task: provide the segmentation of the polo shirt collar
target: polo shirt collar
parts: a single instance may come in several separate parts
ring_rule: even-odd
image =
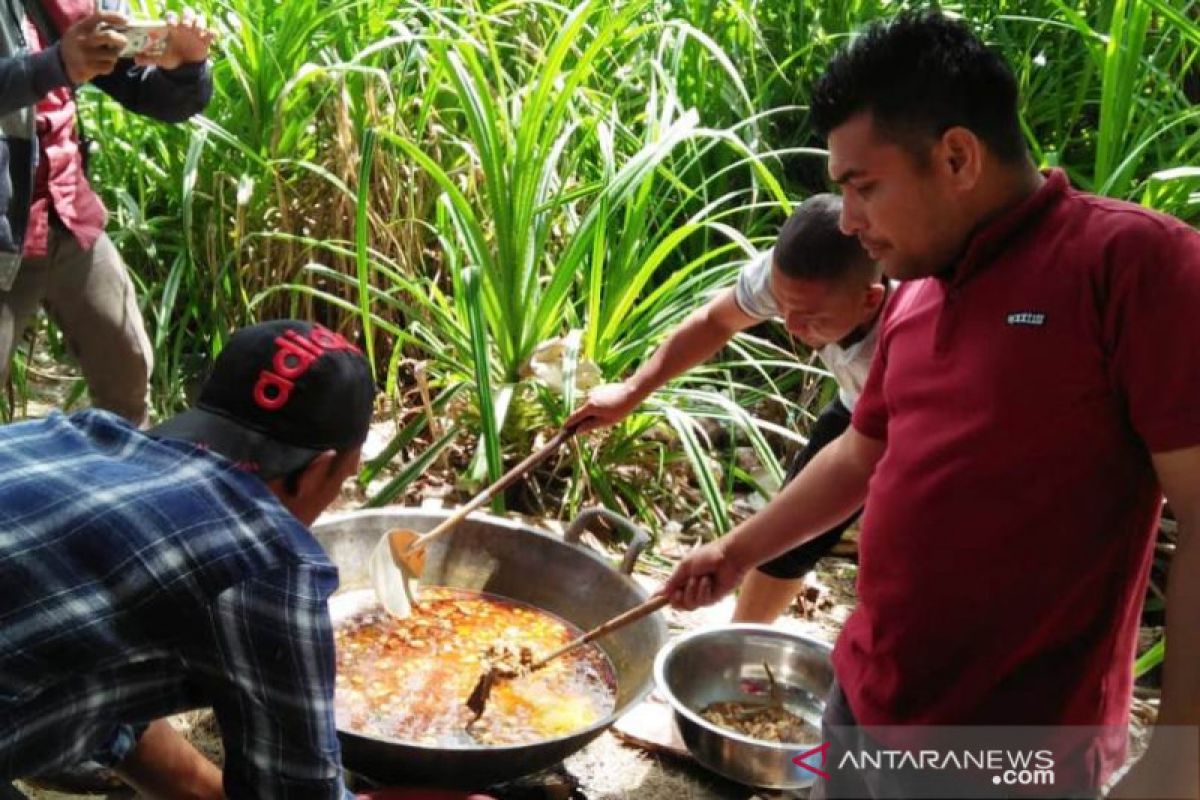
[[[1065,196],[1070,185],[1062,169],[1052,169],[1045,173],[1046,180],[1033,194],[986,223],[973,234],[961,258],[951,267],[938,277],[953,286],[961,285],[993,261],[1021,229],[1041,215]]]

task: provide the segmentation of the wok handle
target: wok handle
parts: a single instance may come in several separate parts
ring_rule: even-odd
[[[639,557],[653,539],[645,529],[623,516],[606,508],[594,507],[582,511],[572,522],[563,535],[564,541],[570,544],[578,544],[584,531],[589,530],[595,531],[591,524],[595,519],[603,520],[611,528],[616,528],[631,536],[619,569],[625,574],[630,576]],[[608,533],[611,539],[611,529]]]
[[[521,478],[533,468],[553,454],[570,438],[575,434],[577,425],[563,428],[540,449],[531,454],[435,527],[412,542],[401,554],[405,556],[423,549],[434,540],[444,535],[468,515],[488,502],[497,494],[510,486]]]
[[[637,621],[662,608],[669,603],[669,596],[655,596],[589,631],[582,636],[573,640],[535,662],[529,668],[530,672],[540,669],[549,662],[581,646],[627,625]]]

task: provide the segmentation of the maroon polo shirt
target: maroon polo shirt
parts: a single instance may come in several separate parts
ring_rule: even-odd
[[[1126,725],[1136,636],[1162,498],[1149,454],[1200,445],[1200,235],[1177,220],[1133,205],[1076,192],[1056,170],[1036,193],[980,230],[949,276],[906,283],[889,306],[870,377],[852,419],[857,431],[887,444],[870,482],[860,541],[859,601],[833,652],[836,673],[858,722],[870,725]],[[1122,761],[1124,736],[1092,744],[1088,760],[1096,782]]]
[[[51,206],[82,248],[90,248],[100,236],[106,223],[106,211],[85,175],[76,128],[76,106],[72,89],[64,86],[49,91],[36,106],[36,125],[39,149],[39,159],[24,246],[24,255],[32,257],[46,255]],[[60,32],[94,11],[93,0],[42,0],[43,6]],[[30,50],[36,52],[48,46],[38,30],[27,19],[25,28]]]

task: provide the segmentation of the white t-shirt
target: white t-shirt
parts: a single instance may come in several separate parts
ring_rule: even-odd
[[[852,411],[866,381],[877,342],[879,325],[877,316],[865,336],[845,349],[834,342],[818,350],[821,360],[834,377],[839,387],[839,399],[847,409]],[[741,269],[735,289],[736,302],[745,313],[761,320],[778,318],[782,316],[771,282],[773,249],[768,249],[752,259]]]

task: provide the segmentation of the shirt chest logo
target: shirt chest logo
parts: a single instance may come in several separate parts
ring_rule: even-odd
[[[1032,311],[1009,312],[1006,319],[1007,324],[1011,326],[1028,326],[1039,327],[1044,325],[1046,320],[1046,315],[1044,312]]]

